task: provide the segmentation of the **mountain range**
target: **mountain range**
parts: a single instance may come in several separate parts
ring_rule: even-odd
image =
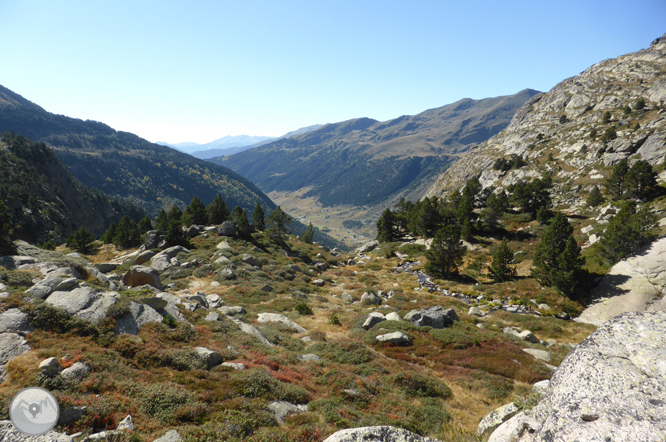
[[[208,159],[226,155],[230,155],[261,146],[277,139],[281,139],[303,134],[320,128],[322,125],[317,124],[292,131],[280,137],[251,136],[247,135],[230,136],[226,136],[208,143],[202,144],[191,142],[186,142],[171,144],[165,142],[159,141],[156,144],[167,146],[189,154],[200,159]]]
[[[211,162],[229,167],[254,182],[266,192],[277,191],[295,192],[307,188],[306,197],[315,197],[323,206],[346,205],[385,205],[403,197],[413,199],[421,197],[434,178],[445,170],[474,143],[479,143],[498,133],[507,126],[517,109],[538,92],[527,89],[514,95],[478,100],[466,99],[412,116],[403,116],[383,123],[366,117],[328,125],[302,135],[275,141],[254,149],[226,157],[210,159]]]

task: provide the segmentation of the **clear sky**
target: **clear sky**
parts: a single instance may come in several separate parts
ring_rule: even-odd
[[[0,0],[0,83],[53,113],[105,122],[116,129],[132,132],[152,141],[205,143],[230,134],[277,136],[300,127],[361,117],[385,120],[448,104],[465,97],[480,98],[511,94],[526,88],[546,91],[565,78],[575,75],[597,62],[648,47],[652,40],[666,33],[666,0],[600,1],[487,1],[351,0],[200,1],[96,0],[66,1]]]

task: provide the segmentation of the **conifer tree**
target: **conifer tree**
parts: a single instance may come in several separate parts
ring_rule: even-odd
[[[250,225],[249,221],[245,212],[241,209],[240,213],[237,217],[236,223],[238,235],[243,238],[249,238],[251,233],[250,230]]]
[[[656,239],[655,227],[657,226],[657,217],[652,211],[650,205],[646,204],[638,211],[635,203],[631,201],[625,201],[618,212],[610,221],[607,229],[600,241],[598,247],[600,257],[611,264],[613,264],[636,253],[655,239]]]
[[[87,253],[91,248],[92,243],[95,239],[94,235],[84,226],[83,226],[68,238],[67,245],[68,247],[82,253]]]
[[[155,221],[155,226],[157,230],[163,231],[167,231],[169,226],[169,221],[167,213],[162,209],[161,209]]]
[[[624,194],[626,190],[625,181],[626,176],[629,170],[627,159],[623,159],[614,166],[611,176],[607,179],[605,184],[608,192],[612,195],[617,199],[621,198]]]
[[[225,202],[219,193],[208,206],[206,210],[208,217],[208,222],[214,225],[220,224],[227,220],[230,214],[229,210]]]
[[[206,208],[199,198],[196,196],[194,196],[189,206],[187,207],[183,216],[183,221],[185,226],[196,225],[202,225],[206,224],[207,219]]]
[[[472,238],[472,232],[469,218],[464,218],[462,222],[461,229],[461,238],[464,240],[469,242]]]
[[[505,192],[502,191],[498,193],[493,193],[489,195],[486,201],[486,207],[482,213],[483,218],[491,231],[495,230],[498,226],[498,222],[508,207],[508,200]]]
[[[498,247],[493,257],[493,259],[488,269],[489,274],[494,281],[499,282],[506,281],[516,276],[516,268],[510,265],[514,259],[514,252],[507,246],[509,245],[505,237]]]
[[[395,230],[396,218],[394,213],[387,207],[382,214],[377,222],[377,240],[381,242],[390,242],[396,239]]]
[[[633,196],[641,198],[645,197],[657,188],[656,173],[648,162],[644,160],[639,160],[633,164],[626,174],[625,179],[625,185],[629,193]]]
[[[105,244],[112,244],[115,237],[117,231],[117,227],[115,223],[113,222],[112,222],[107,229],[103,236],[101,237],[101,241]]]
[[[238,223],[238,220],[242,212],[243,213],[244,213],[243,209],[239,206],[236,206],[232,211],[230,217],[233,222]]]
[[[140,234],[144,234],[149,231],[154,229],[153,228],[150,218],[147,216],[140,221],[138,225],[138,229]]]
[[[180,245],[184,247],[189,247],[189,242],[185,233],[182,228],[182,222],[179,220],[172,220],[169,224],[165,238],[166,243],[172,246]]]
[[[0,243],[4,241],[7,236],[11,234],[11,229],[12,225],[10,216],[8,212],[8,208],[4,201],[0,199]]]
[[[313,242],[314,236],[314,228],[312,224],[313,223],[310,223],[305,232],[301,235],[300,239],[304,242],[310,244]]]
[[[458,267],[462,262],[462,258],[466,252],[466,248],[462,243],[460,235],[460,229],[456,224],[451,224],[443,227],[437,232],[434,238],[430,249],[426,251],[426,255],[428,262],[426,265],[426,272],[432,275],[447,278],[458,272]]]
[[[179,207],[175,204],[173,204],[169,211],[167,215],[169,222],[173,221],[177,221],[182,222],[183,213],[182,212]]]
[[[127,216],[125,216],[120,222],[116,230],[116,233],[113,240],[113,244],[119,248],[124,249],[139,245],[140,241],[140,235],[136,223],[132,219]]]
[[[269,216],[266,223],[269,237],[279,242],[283,242],[289,232],[287,226],[292,220],[292,218],[282,210],[279,205]]]
[[[259,202],[257,202],[253,215],[253,220],[255,227],[258,231],[263,231],[265,228],[265,216],[262,208]]]
[[[586,201],[587,205],[591,207],[595,207],[598,206],[604,202],[604,199],[598,187],[599,186],[594,186],[590,192]]]
[[[563,214],[557,213],[538,244],[535,253],[531,270],[532,276],[536,278],[538,282],[545,286],[554,287],[562,293],[568,296],[574,295],[571,290],[581,273],[584,260],[580,255],[581,249],[577,245],[573,236],[573,228]]]

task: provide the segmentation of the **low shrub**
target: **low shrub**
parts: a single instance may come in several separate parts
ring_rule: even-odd
[[[440,398],[445,399],[451,397],[451,391],[445,383],[437,379],[431,378],[415,373],[399,373],[388,378],[390,384],[398,386],[407,396],[412,397]]]
[[[309,351],[325,359],[342,364],[347,364],[356,365],[369,362],[375,358],[366,347],[359,343],[347,343],[325,342],[319,342],[309,347]]]
[[[197,422],[202,418],[206,408],[204,404],[196,394],[182,387],[171,384],[146,384],[139,386],[133,386],[132,390],[130,394],[135,397],[137,405],[143,412],[165,424],[173,424],[177,422]]]

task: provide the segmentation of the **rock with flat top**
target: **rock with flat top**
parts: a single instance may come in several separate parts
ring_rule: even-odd
[[[276,322],[281,323],[289,329],[296,332],[301,333],[306,332],[307,330],[285,316],[281,314],[271,313],[259,313],[258,315],[257,322],[261,323]]]
[[[161,282],[158,271],[154,268],[136,265],[130,268],[123,277],[122,281],[126,286],[131,287],[141,286],[143,285],[148,284],[160,290],[163,288]]]
[[[208,367],[213,367],[221,364],[223,359],[221,355],[217,352],[216,352],[204,347],[196,347],[195,350],[203,360],[204,360]]]
[[[403,429],[390,426],[375,426],[373,427],[363,427],[347,429],[338,431],[327,438],[323,442],[443,442],[439,440],[421,436]]]
[[[29,332],[35,329],[30,325],[28,315],[20,310],[14,308],[7,310],[0,315],[0,333],[9,332]]]
[[[376,336],[376,340],[379,342],[390,343],[394,345],[403,346],[410,345],[412,342],[408,335],[400,331],[389,333]]]
[[[367,330],[371,328],[375,325],[386,320],[386,317],[381,313],[377,312],[373,312],[368,315],[362,326],[363,328]]]

